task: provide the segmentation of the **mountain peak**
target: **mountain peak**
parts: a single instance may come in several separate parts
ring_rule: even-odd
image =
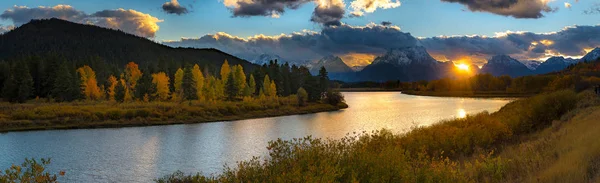
[[[283,59],[278,55],[274,54],[266,54],[266,53],[258,56],[254,59],[251,62],[255,64],[260,65],[269,64],[270,62],[271,61],[275,61],[276,59],[279,63],[283,63]]]
[[[600,47],[597,47],[588,53],[583,57],[581,59],[582,62],[586,62],[595,61],[599,59],[600,57]]]
[[[434,64],[438,62],[428,53],[424,47],[420,46],[413,46],[415,47],[394,48],[389,50],[385,55],[378,57],[374,60],[373,64],[386,63],[397,65],[423,64],[427,65],[430,64]]]
[[[342,73],[353,72],[354,70],[347,65],[343,61],[340,57],[332,55],[328,55],[319,60],[315,63],[310,65],[311,71],[317,73],[318,71],[321,67],[325,67],[329,73]]]

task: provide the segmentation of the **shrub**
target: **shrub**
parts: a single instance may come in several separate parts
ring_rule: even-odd
[[[0,173],[0,182],[32,182],[57,183],[57,175],[46,172],[46,166],[50,164],[50,159],[43,159],[39,162],[33,159],[25,159],[25,162],[21,166],[13,165],[8,169]],[[65,172],[61,171],[58,176],[64,176]]]
[[[338,103],[346,102],[345,101],[344,97],[339,91],[335,90],[329,90],[326,92],[326,96],[325,99],[326,103],[336,106],[337,106]]]

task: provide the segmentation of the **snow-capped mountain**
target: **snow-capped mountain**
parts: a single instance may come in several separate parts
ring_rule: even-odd
[[[399,65],[422,64],[427,64],[427,65],[436,63],[437,61],[428,53],[424,47],[419,46],[415,47],[408,47],[396,49],[392,49],[388,51],[385,55],[378,57],[373,61],[372,65],[383,63],[387,63],[395,65]]]
[[[356,72],[363,70],[366,66],[353,66],[350,68]]]
[[[329,56],[323,57],[323,58],[315,62],[310,64],[307,66],[313,74],[314,73],[318,73],[321,68],[321,67],[325,67],[328,72],[331,73],[342,73],[355,72],[349,66],[345,64],[341,58],[336,56],[331,55]]]
[[[454,66],[450,63],[442,63],[437,61],[428,53],[424,47],[418,47],[409,47],[393,49],[389,50],[386,54],[376,58],[371,64],[367,66],[361,71],[357,75],[360,80],[369,81],[386,81],[393,80],[408,81],[429,80],[442,78],[447,75]]]
[[[507,55],[498,55],[493,57],[482,67],[481,72],[484,73],[489,73],[495,76],[508,75],[512,77],[517,77],[522,76],[529,75],[533,74],[533,71],[529,69],[526,65],[511,57]]]
[[[598,47],[588,53],[583,57],[581,59],[582,62],[586,62],[595,61],[599,59],[600,57],[600,48]]]
[[[261,54],[251,61],[253,63],[259,65],[267,64],[268,65],[270,61],[274,61],[277,60],[279,64],[280,63],[285,63],[282,61],[284,61],[279,55],[265,54]]]
[[[541,74],[543,74],[562,70],[566,68],[570,65],[575,64],[579,62],[579,59],[565,58],[561,56],[562,57],[552,57],[548,59],[544,62],[540,64],[540,65],[536,71],[536,73]]]
[[[524,61],[521,61],[525,66],[531,70],[535,70],[539,67],[542,62],[534,60],[528,60]]]

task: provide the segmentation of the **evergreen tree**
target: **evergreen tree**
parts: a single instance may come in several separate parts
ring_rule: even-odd
[[[319,71],[319,76],[318,74],[319,80],[319,92],[321,96],[321,98],[324,98],[327,91],[329,87],[329,80],[328,73],[323,65]]]
[[[239,92],[238,88],[235,84],[234,78],[234,74],[230,72],[227,80],[226,79],[225,92],[227,99],[231,101],[235,99],[235,98]]]
[[[144,100],[143,99],[146,97],[147,99],[151,94],[155,93],[154,88],[152,83],[152,79],[151,74],[150,75],[148,71],[147,73],[142,74],[141,78],[138,81],[135,90],[134,89],[135,98]]]
[[[23,103],[27,101],[34,91],[33,87],[34,83],[29,71],[27,64],[15,64],[12,70],[11,75],[5,85],[3,89],[3,95],[6,100],[7,98],[9,102],[14,102]]]
[[[190,67],[186,67],[184,73],[182,81],[183,99],[186,100],[194,100],[198,99],[197,90],[197,84],[195,76],[194,78],[193,69]]]
[[[120,82],[119,81],[115,88],[115,100],[120,103],[124,102],[125,101],[126,89],[124,85],[125,85],[125,82],[122,78]]]
[[[318,81],[314,76],[308,75],[307,75],[304,80],[305,80],[304,85],[301,87],[303,88],[307,91],[308,95],[308,101],[313,102],[318,101],[320,98],[321,97],[320,88]]]
[[[72,73],[68,66],[64,61],[59,67],[57,71],[56,70],[56,75],[53,86],[55,87],[51,91],[52,98],[53,96],[56,101],[62,102],[66,102],[75,100],[79,98],[80,91],[79,84],[78,85],[79,79],[75,78],[75,73]]]

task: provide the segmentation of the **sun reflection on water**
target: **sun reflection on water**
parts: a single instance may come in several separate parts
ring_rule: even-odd
[[[467,115],[466,111],[463,109],[458,109],[457,112],[457,118],[465,118]]]

